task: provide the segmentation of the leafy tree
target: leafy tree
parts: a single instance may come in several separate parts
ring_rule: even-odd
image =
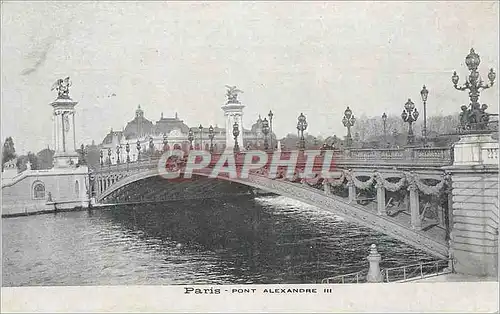
[[[100,165],[100,150],[98,146],[97,147],[93,141],[91,145],[87,145],[85,151],[85,159],[87,166],[91,169],[96,169],[101,166]]]
[[[49,169],[53,167],[53,158],[55,151],[50,149],[48,146],[47,148],[42,150],[38,152],[36,156],[38,161],[37,168],[38,169]]]
[[[17,167],[20,172],[25,171],[27,168],[27,162],[29,161],[31,165],[31,169],[33,170],[37,170],[38,168],[38,160],[37,156],[33,153],[29,151],[27,155],[18,156],[17,163],[16,162]]]
[[[14,144],[12,137],[7,137],[3,145],[2,160],[2,165],[11,160],[15,159],[16,157],[15,149]]]

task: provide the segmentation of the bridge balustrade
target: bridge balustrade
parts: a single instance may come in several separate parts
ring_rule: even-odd
[[[440,148],[406,147],[395,149],[357,149],[333,150],[333,160],[338,166],[361,165],[401,165],[444,166],[452,164],[453,159],[451,149],[447,147]],[[161,158],[158,153],[155,155],[129,162],[116,163],[102,166],[99,171],[105,171],[109,169],[113,171],[122,170],[126,168],[132,170],[143,167],[148,164],[157,162]],[[270,151],[266,153],[270,156],[276,154],[280,154],[282,159],[287,159],[291,152],[287,151]],[[235,160],[237,165],[242,164],[246,153],[243,151],[235,154]],[[215,163],[222,154],[220,153],[213,153],[212,158],[211,165]],[[498,160],[498,149],[495,151],[488,151],[486,155],[491,156],[495,156]],[[299,151],[299,161],[301,156]]]
[[[377,165],[393,164],[402,165],[420,165],[425,166],[429,165],[436,166],[441,166],[450,165],[452,162],[451,148],[425,148],[407,147],[409,148],[397,149],[353,149],[342,151],[334,151],[334,156],[335,160],[338,165],[349,164],[361,164],[369,162],[370,164]]]

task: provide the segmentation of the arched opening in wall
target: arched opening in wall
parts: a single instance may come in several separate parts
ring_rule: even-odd
[[[74,186],[75,195],[78,196],[80,191],[79,182],[77,181],[75,181],[75,188]]]
[[[33,198],[36,199],[44,199],[45,197],[45,187],[43,183],[39,181],[38,181],[33,184]]]

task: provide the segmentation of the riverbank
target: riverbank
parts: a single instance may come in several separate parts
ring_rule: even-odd
[[[92,204],[91,207],[77,206],[70,208],[60,208],[32,211],[19,212],[8,214],[3,214],[2,212],[1,218],[10,218],[27,216],[49,214],[53,214],[61,212],[69,212],[91,210],[96,209],[106,209],[119,206],[132,206],[136,205],[157,204],[164,203],[179,202],[186,201],[186,198],[175,198],[177,199],[159,200],[146,201],[126,202],[122,203],[102,204]],[[227,199],[229,198],[246,196],[251,197],[263,197],[276,195],[274,193],[266,192],[260,192],[256,194],[234,194],[203,196],[193,196],[189,198],[193,200],[208,199],[215,199],[222,198]]]
[[[52,214],[66,212],[70,212],[88,210],[88,207],[79,206],[75,206],[77,207],[70,208],[52,209],[48,210],[30,211],[20,212],[9,214],[3,214],[2,213],[1,218],[12,218],[17,217],[30,216],[48,214]]]

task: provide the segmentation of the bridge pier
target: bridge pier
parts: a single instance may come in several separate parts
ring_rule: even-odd
[[[377,192],[377,214],[380,215],[387,215],[386,209],[385,198],[385,188],[382,183],[378,182],[377,182],[376,186]]]
[[[349,180],[347,184],[348,188],[348,197],[349,203],[351,203],[355,201],[356,197],[356,187],[354,183],[354,182],[351,181],[353,180]]]
[[[454,153],[455,159],[452,166],[444,168],[451,173],[453,206],[452,219],[453,223],[450,238],[450,253],[454,260],[454,268],[457,273],[478,276],[488,276],[498,278],[498,219],[499,215],[498,202],[498,142],[494,140],[488,135],[465,135],[454,146]]]
[[[422,228],[422,221],[420,216],[420,212],[419,195],[418,188],[415,182],[411,182],[408,188],[409,192],[410,211],[411,217],[411,227],[416,230],[421,230]]]
[[[331,193],[330,185],[325,181],[324,180],[323,184],[325,195],[330,195]]]

